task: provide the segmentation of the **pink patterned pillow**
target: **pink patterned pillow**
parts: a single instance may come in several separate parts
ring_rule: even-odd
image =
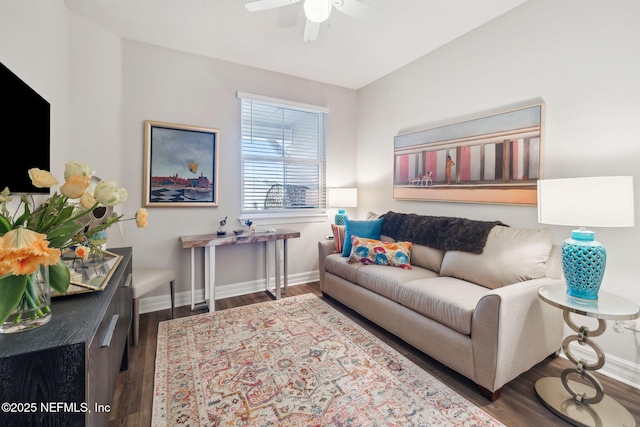
[[[345,225],[339,225],[331,224],[332,233],[335,245],[335,249],[336,253],[342,253],[344,243],[345,235]]]
[[[406,269],[412,269],[410,262],[410,255],[412,246],[412,242],[384,242],[377,240],[352,236],[352,250],[348,262],[353,263],[360,262],[366,264],[373,264],[394,266]]]

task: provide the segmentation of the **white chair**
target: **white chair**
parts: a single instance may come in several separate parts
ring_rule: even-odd
[[[421,185],[428,186],[433,185],[432,178],[431,179],[432,173],[431,171],[427,171],[424,176],[423,176]]]
[[[139,298],[144,295],[168,283],[170,287],[171,303],[171,318],[174,318],[175,295],[174,291],[175,279],[175,274],[174,270],[166,268],[146,268],[134,267],[132,274],[132,287],[133,309],[132,323],[133,331],[132,345],[135,346],[138,344],[139,334]]]

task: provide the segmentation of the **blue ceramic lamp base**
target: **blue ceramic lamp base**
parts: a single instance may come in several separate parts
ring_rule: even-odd
[[[594,240],[594,233],[588,230],[581,229],[572,231],[572,237],[564,241],[562,245],[562,258],[563,270],[567,285],[567,294],[573,297],[591,300],[598,300],[598,293],[604,273],[606,264],[606,250],[602,244]]]
[[[344,209],[339,209],[335,216],[335,225],[345,225],[348,218],[348,217]]]

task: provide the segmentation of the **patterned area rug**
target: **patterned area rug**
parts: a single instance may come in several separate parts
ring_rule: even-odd
[[[157,347],[152,426],[188,425],[193,426],[443,426],[503,426],[499,422],[424,371],[315,295],[309,294],[289,298],[163,322],[159,324]]]

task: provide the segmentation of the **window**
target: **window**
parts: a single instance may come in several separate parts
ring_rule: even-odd
[[[242,214],[249,217],[272,214],[283,216],[287,214],[304,215],[325,213],[325,123],[328,110],[324,108],[242,93],[238,93],[241,103]]]

